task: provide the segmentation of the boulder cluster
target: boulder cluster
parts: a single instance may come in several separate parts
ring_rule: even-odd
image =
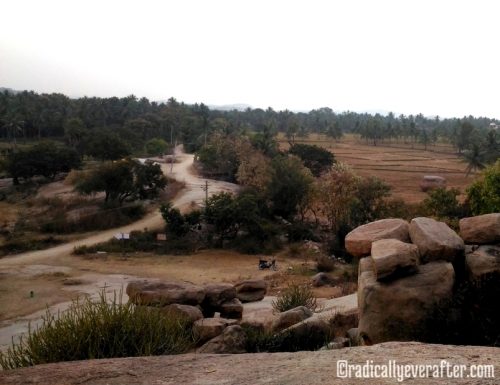
[[[418,339],[422,329],[440,306],[452,299],[457,283],[465,281],[476,282],[492,274],[500,274],[500,213],[496,213],[461,219],[459,223],[460,236],[445,223],[423,217],[415,218],[409,223],[401,219],[384,219],[358,227],[347,235],[345,244],[348,252],[354,256],[360,258],[358,281],[359,337],[367,344],[398,340],[411,340]]]
[[[143,280],[129,283],[126,290],[129,300],[136,305],[153,307],[158,308],[167,314],[182,317],[192,324],[194,333],[200,347],[198,352],[209,353],[241,353],[245,351],[244,341],[245,337],[243,330],[239,324],[243,313],[243,303],[261,301],[267,292],[266,282],[262,280],[247,280],[234,285],[228,283],[210,284],[200,286],[185,282],[157,281]]]

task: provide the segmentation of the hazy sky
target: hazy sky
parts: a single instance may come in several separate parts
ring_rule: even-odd
[[[337,111],[378,110],[446,116],[479,115],[500,118],[499,1],[467,1],[423,0],[267,1],[216,0],[142,1],[75,0],[53,1],[0,0],[0,86],[44,92],[59,92],[74,96],[124,96],[133,94],[163,101],[173,96],[182,101],[215,104],[245,103],[257,107],[302,110],[327,106]]]

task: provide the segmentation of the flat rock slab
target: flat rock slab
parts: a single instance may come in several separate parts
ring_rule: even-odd
[[[198,354],[82,361],[52,364],[14,370],[0,373],[0,384],[5,385],[21,385],[26,384],[49,385],[74,385],[81,384],[104,385],[139,385],[154,384],[173,385],[181,384],[214,385],[254,385],[258,384],[317,385],[371,384],[384,385],[400,383],[395,378],[361,379],[346,379],[337,377],[337,361],[346,360],[351,364],[363,365],[368,360],[373,360],[374,364],[386,364],[393,359],[399,365],[414,364],[426,364],[439,365],[443,359],[453,364],[473,365],[486,364],[495,365],[495,379],[464,379],[430,378],[410,380],[401,383],[434,385],[453,384],[476,385],[484,384],[489,385],[497,384],[500,368],[500,348],[485,347],[433,345],[410,342],[403,343],[393,342],[376,345],[315,352],[239,354],[232,355]]]
[[[417,246],[412,244],[406,243],[393,239],[382,239],[372,243],[371,254],[375,275],[377,280],[387,280],[416,272],[419,261],[419,251]]]
[[[463,241],[446,223],[437,221],[431,218],[419,217],[412,220],[410,224],[410,236],[413,244],[417,245],[420,253],[421,262],[425,263],[433,261],[443,260],[453,262],[458,256],[463,255],[465,247]]]
[[[500,213],[493,213],[472,217],[464,218],[459,221],[460,233],[461,236],[466,243],[479,244],[492,244],[500,242]]]
[[[259,301],[263,299],[267,291],[267,283],[263,280],[247,280],[239,283],[235,285],[236,292],[236,296],[242,303]]]
[[[409,223],[401,219],[383,219],[360,226],[348,233],[345,239],[345,246],[347,251],[352,255],[356,257],[362,257],[370,254],[372,242],[382,239],[396,239],[405,242],[409,242]]]
[[[205,296],[204,288],[189,283],[177,282],[169,282],[171,281],[161,282],[144,280],[140,281],[131,282],[127,285],[126,292],[132,302],[139,305],[156,306],[164,306],[172,304],[198,305],[201,304]]]

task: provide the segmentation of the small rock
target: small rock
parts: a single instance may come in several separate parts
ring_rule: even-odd
[[[235,325],[238,321],[222,318],[206,318],[195,321],[193,325],[193,333],[195,337],[199,343],[203,343],[221,334],[227,326]]]
[[[220,307],[223,303],[231,300],[236,298],[236,290],[234,286],[230,284],[209,284],[204,287],[205,293],[205,297],[201,305],[203,310],[204,317],[213,317],[216,312],[220,312]]]
[[[458,257],[464,254],[464,242],[446,223],[437,221],[431,218],[419,217],[412,220],[410,224],[410,236],[413,243],[418,247],[422,263],[441,260],[452,262]]]
[[[349,338],[343,337],[337,337],[331,342],[339,344],[343,347],[348,347],[350,346],[350,342]]]
[[[357,328],[352,328],[347,331],[346,335],[350,342],[350,346],[357,346],[361,345],[361,342],[359,336],[359,329]]]
[[[200,348],[198,349],[198,353],[226,354],[234,354],[245,353],[246,351],[245,347],[246,343],[246,335],[243,329],[238,325],[233,325],[235,326],[230,326],[225,329],[222,334],[212,339],[206,343]]]
[[[246,280],[235,285],[236,292],[236,296],[242,303],[259,301],[263,299],[267,291],[267,283],[263,280]]]
[[[328,275],[327,273],[321,272],[319,273],[318,273],[312,277],[312,285],[315,287],[319,287],[328,285],[334,282],[333,278]]]
[[[272,329],[273,331],[278,332],[298,323],[312,316],[313,312],[305,306],[300,306],[293,309],[283,312],[279,314],[277,319],[273,322]]]
[[[500,242],[500,213],[494,213],[471,217],[464,218],[459,221],[460,233],[461,236],[466,243],[481,244],[492,244]]]
[[[419,251],[417,246],[412,244],[406,243],[393,239],[383,239],[372,242],[371,254],[371,258],[373,262],[374,270],[377,280],[387,280],[393,278],[411,274],[416,272],[419,259]]]
[[[407,222],[401,219],[383,219],[360,226],[348,233],[345,239],[345,246],[347,251],[352,255],[356,257],[362,257],[370,254],[372,242],[381,239],[397,239],[403,242],[409,242],[409,236],[408,232],[409,226]]]
[[[420,183],[420,187],[423,192],[426,192],[430,190],[441,188],[446,188],[446,180],[444,177],[438,176],[424,176],[421,181]]]
[[[243,310],[243,306],[240,300],[236,298],[234,298],[230,300],[223,303],[219,306],[220,314],[221,317],[226,318],[236,319],[240,319],[242,318]]]
[[[173,315],[177,317],[181,317],[187,319],[191,324],[198,320],[203,318],[203,314],[199,308],[194,306],[177,304],[172,304],[162,308],[161,309],[162,312],[168,315]]]

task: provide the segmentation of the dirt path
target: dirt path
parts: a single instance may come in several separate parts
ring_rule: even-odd
[[[0,260],[0,267],[23,265],[38,263],[42,262],[48,258],[52,259],[56,257],[69,254],[73,251],[75,247],[86,245],[88,246],[107,241],[118,233],[130,233],[131,231],[138,230],[159,228],[163,226],[164,222],[158,210],[153,211],[140,220],[128,225],[103,231],[84,239],[77,240],[44,250],[23,253],[5,257]],[[209,186],[208,191],[209,196],[222,191],[236,191],[238,186],[231,183],[202,178],[196,175],[193,170],[194,154],[184,154],[180,146],[176,148],[176,157],[179,162],[174,164],[170,173],[171,164],[162,164],[162,169],[165,174],[179,181],[186,183],[186,187],[175,197],[172,203],[174,207],[184,210],[193,202],[199,206],[204,200],[206,195],[204,188],[207,181]]]

